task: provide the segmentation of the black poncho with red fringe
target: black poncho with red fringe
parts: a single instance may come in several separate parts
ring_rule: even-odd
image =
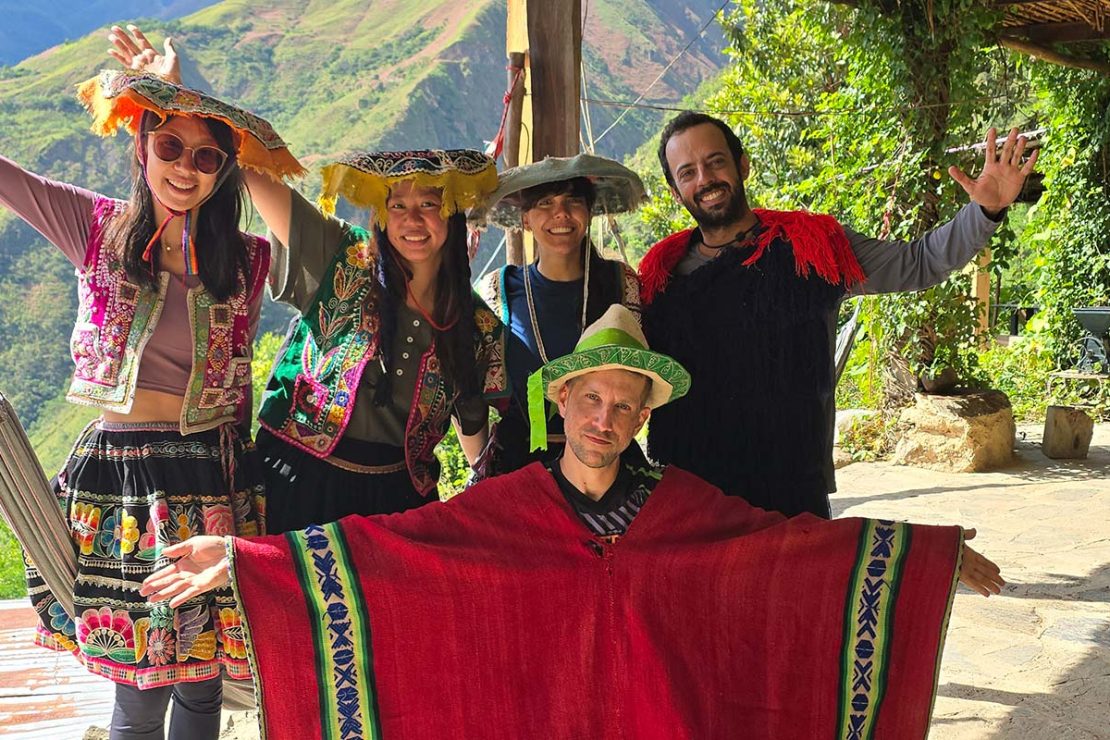
[[[754,505],[792,516],[805,511],[829,517],[828,492],[835,489],[831,459],[835,413],[834,339],[838,307],[849,288],[865,279],[841,225],[832,217],[807,213],[755,210],[763,227],[755,242],[728,249],[716,259],[685,276],[674,273],[696,235],[693,231],[681,231],[656,244],[641,262],[643,325],[650,347],[677,359],[690,371],[693,381],[690,394],[653,412],[649,428],[649,454],[658,461],[687,468],[732,495],[741,495]]]

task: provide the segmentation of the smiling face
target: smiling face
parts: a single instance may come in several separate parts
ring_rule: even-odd
[[[194,166],[193,150],[203,147],[220,147],[205,122],[191,117],[170,117],[162,125],[148,133],[144,138],[146,173],[149,186],[162,206],[182,212],[194,209],[208,198],[219,179],[220,172],[205,174]],[[185,147],[174,161],[164,161],[157,155],[155,142],[157,134],[171,134],[177,137]]]
[[[536,242],[539,258],[542,264],[544,256],[561,257],[576,255],[580,249],[589,227],[591,206],[588,181],[565,181],[542,187],[541,191],[530,196],[526,193],[525,209],[522,213],[522,223],[525,229],[531,231]]]
[[[643,375],[622,369],[608,369],[588,373],[571,379],[560,389],[558,404],[560,412],[563,416],[567,445],[579,461],[588,467],[597,469],[612,466],[650,416],[650,409],[644,406],[651,381]]]
[[[442,249],[448,236],[448,221],[441,215],[442,192],[439,188],[417,186],[411,181],[403,181],[392,188],[386,203],[386,233],[390,243],[409,267],[414,268],[419,265],[437,268],[442,257]]]
[[[739,169],[724,136],[716,126],[707,123],[693,126],[673,135],[666,144],[666,158],[674,183],[672,193],[690,213],[702,228],[717,228],[737,224],[748,210],[743,183],[747,173],[747,159],[742,158]]]

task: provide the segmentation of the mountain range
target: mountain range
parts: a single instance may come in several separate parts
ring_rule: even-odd
[[[37,33],[21,32],[9,24],[0,35],[0,59],[11,59],[23,49],[55,44],[0,71],[0,154],[44,175],[120,197],[127,191],[130,151],[123,139],[101,140],[88,133],[88,120],[73,96],[74,84],[115,63],[105,55],[107,23],[136,20],[107,14],[111,10],[163,16],[140,23],[159,49],[164,35],[172,35],[182,56],[184,81],[242,105],[269,119],[308,168],[355,149],[481,146],[497,132],[505,83],[506,0],[277,0],[272,2],[177,0],[157,2],[53,2],[47,23],[21,4],[0,0],[0,11]],[[629,102],[646,91],[645,102],[677,101],[717,74],[725,62],[723,33],[715,22],[682,53],[720,6],[719,0],[584,0],[584,89],[591,100]],[[76,303],[71,267],[20,219],[0,210],[0,367],[6,368],[2,387],[27,424],[36,421],[45,403],[58,396],[69,373],[68,336]],[[665,112],[635,107],[597,144],[598,153],[622,158],[654,135]],[[591,103],[589,113],[594,134],[604,131],[624,108]],[[266,308],[263,328],[280,329],[286,314]],[[315,174],[300,185],[308,195],[318,190]]]

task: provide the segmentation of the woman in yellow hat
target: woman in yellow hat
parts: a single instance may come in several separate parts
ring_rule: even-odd
[[[469,458],[485,445],[489,403],[506,392],[500,322],[471,289],[464,210],[492,191],[497,175],[491,158],[471,150],[359,153],[324,168],[324,202],[331,203],[338,194],[375,214],[369,231],[320,212],[295,191],[271,182],[251,183],[253,201],[275,237],[273,296],[294,306],[300,313],[275,364],[260,411],[259,448],[265,468],[271,531],[286,531],[337,520],[345,515],[400,512],[436,500],[439,465],[433,451],[453,419]]]
[[[197,534],[261,534],[261,474],[250,452],[251,350],[271,254],[265,239],[239,231],[245,167],[275,178],[302,171],[267,122],[219,100],[148,74],[106,72],[80,86],[79,96],[94,118],[94,130],[105,136],[122,127],[135,137],[130,198],[120,200],[40,177],[0,157],[0,201],[54,243],[77,269],[79,308],[71,342],[75,368],[67,399],[101,409],[101,417],[81,435],[57,480],[58,499],[68,515],[78,561],[72,615],[53,597],[33,567],[28,569],[30,598],[42,621],[36,641],[45,646],[71,650],[89,670],[117,682],[112,738],[161,737],[168,702],[174,697],[171,737],[216,738],[219,728],[222,671],[237,679],[249,676],[240,622],[231,591],[225,589],[172,610],[150,603],[138,594],[138,584],[162,563],[162,549]]]

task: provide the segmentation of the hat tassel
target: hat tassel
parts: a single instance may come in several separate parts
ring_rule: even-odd
[[[530,432],[530,451],[547,450],[547,424],[542,373],[542,367],[529,375],[527,382],[528,412]]]

